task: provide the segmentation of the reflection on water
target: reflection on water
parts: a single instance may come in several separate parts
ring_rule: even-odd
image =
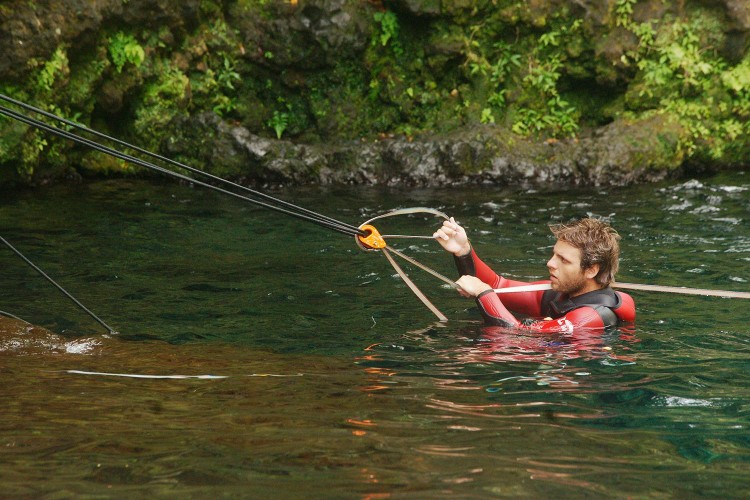
[[[636,326],[595,336],[582,331],[569,335],[543,336],[483,327],[473,304],[415,268],[408,273],[452,321],[437,324],[379,255],[361,252],[348,239],[190,187],[133,180],[55,187],[33,193],[2,193],[0,221],[5,237],[122,334],[107,335],[9,253],[0,252],[0,307],[49,329],[0,318],[1,421],[0,476],[5,497],[211,496],[372,498],[613,497],[746,497],[750,464],[748,304],[736,300],[634,292],[639,314]],[[617,190],[522,193],[484,189],[397,192],[371,189],[287,191],[281,196],[353,224],[394,208],[429,205],[455,216],[467,227],[482,257],[512,278],[539,279],[552,244],[544,225],[587,214],[607,216],[623,236],[622,281],[746,291],[750,243],[750,181],[738,174],[694,181]],[[450,277],[453,264],[433,241],[415,240],[394,245]],[[429,234],[436,219],[417,215],[382,222],[387,234]]]

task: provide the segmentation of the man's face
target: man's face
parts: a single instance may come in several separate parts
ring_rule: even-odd
[[[553,290],[570,295],[575,295],[581,292],[588,283],[584,270],[581,269],[581,250],[563,241],[557,241],[553,249],[553,254],[547,263],[547,266],[550,274],[551,286]]]

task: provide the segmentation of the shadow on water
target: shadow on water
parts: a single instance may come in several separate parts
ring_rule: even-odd
[[[0,252],[0,306],[55,332],[14,320],[0,320],[1,422],[0,477],[5,495],[35,497],[158,495],[197,498],[218,494],[257,497],[396,498],[589,497],[748,496],[750,379],[748,308],[742,301],[634,292],[639,314],[635,329],[596,335],[537,336],[481,326],[473,305],[411,268],[410,275],[452,321],[437,324],[380,256],[359,252],[349,240],[183,186],[124,180],[4,196],[0,218],[9,239],[122,334],[105,335],[11,257]],[[465,223],[483,257],[512,278],[539,279],[551,243],[544,224],[590,213],[608,217],[623,235],[622,281],[744,290],[750,251],[748,182],[742,176],[604,192],[516,193],[486,189],[449,191],[299,190],[283,194],[301,204],[354,224],[392,208],[421,205],[442,209]],[[450,277],[453,263],[431,241],[400,242],[398,247]],[[410,217],[389,222],[390,233],[431,232],[434,218]]]

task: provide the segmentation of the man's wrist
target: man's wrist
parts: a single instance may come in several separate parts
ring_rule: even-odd
[[[454,256],[461,258],[470,254],[472,249],[471,245],[467,243],[466,246],[462,247],[459,251],[455,252],[454,251]]]

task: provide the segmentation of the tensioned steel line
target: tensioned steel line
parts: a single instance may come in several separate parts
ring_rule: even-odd
[[[2,114],[60,137],[65,138],[130,163],[149,169],[247,201],[266,208],[309,221],[338,232],[349,235],[365,235],[364,231],[354,226],[249,188],[203,171],[160,156],[88,128],[76,123],[0,94],[1,99],[41,114],[70,126],[112,141],[194,173],[243,191],[264,201],[240,194],[187,176],[117,150],[28,116],[4,106],[0,106],[0,114]]]
[[[140,166],[253,203],[257,205],[305,220],[338,232],[357,237],[367,236],[371,233],[361,227],[357,227],[254,190],[222,178],[151,152],[43,110],[1,94],[0,99],[27,110],[57,121],[73,128],[113,142],[153,158],[244,192],[251,196],[246,196],[187,176],[109,147],[6,107],[0,105],[0,114],[66,139],[136,165]],[[426,298],[392,259],[386,250],[382,247],[383,252],[401,277],[422,302],[442,320],[448,320]],[[391,248],[395,254],[445,281],[450,281],[434,271],[399,252]],[[97,320],[101,321],[68,293],[63,290],[66,294]],[[424,236],[393,235],[394,238],[420,238]],[[254,199],[252,195],[265,201]]]
[[[127,162],[149,169],[244,200],[263,207],[302,219],[341,233],[354,236],[358,244],[365,243],[361,238],[373,234],[366,229],[367,223],[357,227],[304,208],[198,169],[159,155],[28,104],[1,94],[0,99],[27,110],[44,116],[81,131],[112,142],[152,158],[235,189],[243,191],[245,195],[207,183],[106,146],[0,105],[0,114],[7,116],[60,137],[65,138]],[[750,293],[728,291],[627,283],[617,283],[612,286],[627,289],[737,298],[750,298]],[[397,272],[422,302],[442,320],[448,319],[435,308],[409,279],[389,255],[384,238],[431,238],[427,236],[394,235],[382,236],[378,234],[383,246],[367,248],[382,251]],[[456,288],[458,287],[454,282],[424,265],[390,247],[391,252]],[[384,217],[421,212],[427,212],[447,218],[446,215],[433,209],[417,208],[397,210],[374,218],[367,222]],[[498,293],[512,293],[549,289],[549,285],[538,284],[494,290]],[[66,294],[111,331],[110,328],[63,290]],[[371,232],[377,233],[374,227]]]
[[[106,154],[143,167],[247,201],[266,208],[299,218],[350,236],[360,236],[367,233],[356,227],[265,194],[155,154],[93,130],[37,108],[0,94],[1,99],[58,121],[72,127],[115,142],[139,152],[245,192],[261,200],[212,185],[132,156],[18,112],[4,106],[0,106],[0,114],[66,139],[86,146]],[[117,333],[113,329],[43,271],[5,239],[0,236],[0,241],[95,320],[103,326],[111,333]]]
[[[113,334],[118,333],[95,314],[87,308],[78,300],[36,265],[4,238],[0,235],[0,241],[31,267],[38,273],[65,295],[91,317]]]

